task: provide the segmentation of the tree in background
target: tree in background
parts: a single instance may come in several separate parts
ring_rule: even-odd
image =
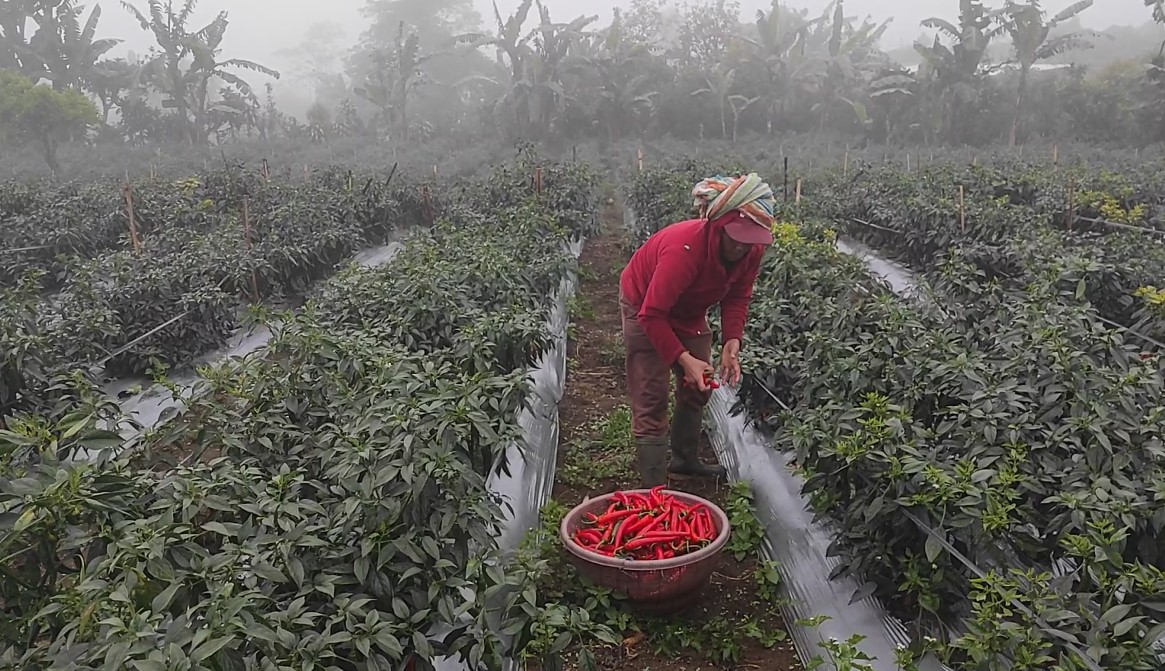
[[[50,169],[57,173],[61,169],[57,159],[58,148],[62,142],[77,136],[84,132],[89,126],[98,122],[97,111],[92,102],[79,91],[72,89],[58,91],[48,86],[35,84],[27,78],[12,72],[0,71],[0,137],[12,144],[32,142],[37,145]]]
[[[176,12],[172,1],[163,4],[161,0],[148,0],[148,17],[130,3],[123,0],[123,6],[132,13],[144,30],[152,33],[158,46],[143,66],[141,72],[143,82],[167,97],[162,106],[174,109],[180,125],[185,131],[185,140],[192,144],[204,144],[209,133],[211,85],[217,83],[232,87],[249,101],[258,106],[257,97],[248,82],[230,70],[239,69],[254,71],[278,79],[279,73],[252,61],[241,59],[219,60],[222,40],[228,25],[227,12],[222,12],[202,29],[192,30],[188,27],[197,0],[186,0]]]
[[[1009,146],[1015,146],[1022,118],[1023,107],[1031,70],[1035,64],[1072,49],[1090,46],[1078,33],[1069,33],[1050,38],[1050,33],[1060,24],[1078,15],[1093,5],[1093,0],[1080,0],[1046,21],[1038,0],[1030,0],[1023,4],[1008,0],[998,14],[999,25],[1007,32],[1011,39],[1019,72],[1014,112],[1009,135]]]

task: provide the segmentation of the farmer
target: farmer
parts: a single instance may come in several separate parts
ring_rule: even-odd
[[[701,182],[692,190],[701,218],[672,224],[655,233],[636,251],[621,276],[620,295],[628,390],[632,409],[632,426],[641,478],[647,488],[665,483],[667,478],[725,477],[725,468],[703,464],[697,456],[702,425],[702,412],[711,395],[710,377],[716,372],[710,363],[713,338],[706,319],[711,306],[720,304],[722,349],[718,366],[723,381],[736,386],[742,376],[738,357],[752,291],[766,245],[772,244],[775,199],[771,188],[754,173],[737,178],[713,177]],[[676,401],[669,442],[668,423],[669,385],[673,371],[676,376]],[[670,444],[671,466],[664,466]]]

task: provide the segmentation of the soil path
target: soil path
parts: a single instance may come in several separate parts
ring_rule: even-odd
[[[590,496],[638,486],[626,393],[618,293],[619,277],[630,255],[620,207],[613,198],[607,198],[602,215],[602,233],[586,241],[581,260],[580,286],[571,307],[566,391],[560,407],[561,432],[554,499],[568,509]],[[751,556],[739,562],[725,552],[700,603],[687,613],[669,620],[634,621],[648,634],[631,636],[622,647],[596,651],[600,671],[691,671],[721,668],[783,671],[801,668],[776,608],[770,585],[762,585],[755,577],[759,562]],[[668,487],[698,494],[725,508],[730,488],[724,483],[672,481]],[[705,461],[716,461],[705,435],[702,441]]]

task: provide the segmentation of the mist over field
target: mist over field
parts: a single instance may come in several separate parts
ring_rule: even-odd
[[[344,671],[884,671],[1160,671],[1165,659],[1165,0],[497,0],[299,0],[0,0],[0,668],[25,670]]]

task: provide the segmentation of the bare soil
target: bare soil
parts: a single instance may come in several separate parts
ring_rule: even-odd
[[[581,450],[604,439],[596,434],[605,419],[627,404],[618,294],[619,276],[629,257],[618,204],[609,200],[604,209],[602,234],[586,242],[581,259],[582,274],[576,303],[587,307],[572,315],[565,396],[560,406],[561,434],[558,459],[560,477],[554,488],[554,499],[569,509],[589,496],[640,486],[633,455],[623,455],[618,467],[610,468],[611,475],[588,487],[562,481],[562,469],[567,461],[603,469],[602,455],[571,455],[571,450]],[[608,671],[690,671],[720,669],[761,669],[768,671],[802,669],[789,638],[767,649],[754,639],[739,634],[739,658],[735,663],[709,660],[704,650],[657,651],[657,642],[639,635],[629,636],[622,646],[595,650],[599,670]],[[758,561],[752,558],[739,562],[725,552],[700,603],[674,621],[688,628],[725,625],[727,634],[738,633],[738,624],[751,621],[766,632],[785,631],[785,624],[769,603],[759,596],[753,573]],[[688,491],[723,506],[727,490],[724,483],[694,480],[669,482],[669,488]],[[714,455],[705,435],[702,441],[703,459],[714,463]]]

